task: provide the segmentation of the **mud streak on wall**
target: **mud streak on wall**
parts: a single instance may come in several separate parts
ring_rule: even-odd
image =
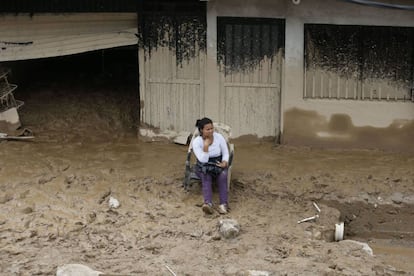
[[[343,114],[334,114],[329,118],[321,115],[314,111],[309,111],[296,108],[292,108],[284,113],[284,120],[285,128],[282,137],[282,143],[290,145],[302,145],[324,147],[379,149],[402,151],[414,151],[412,144],[412,137],[414,137],[414,120],[395,120],[387,127],[382,128],[367,126],[355,126],[352,121],[349,115]]]
[[[368,26],[309,24],[305,24],[305,64],[308,69],[321,69],[334,72],[348,79],[357,79],[361,80],[370,79],[384,79],[398,87],[405,87],[409,89],[413,87],[414,61],[414,28],[402,27]]]

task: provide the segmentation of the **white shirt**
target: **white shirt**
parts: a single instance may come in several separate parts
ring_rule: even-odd
[[[213,134],[214,140],[213,138],[213,143],[209,146],[208,151],[209,152],[204,152],[203,149],[204,144],[203,140],[201,136],[198,136],[194,139],[192,144],[194,153],[196,157],[199,162],[204,163],[208,162],[209,158],[213,157],[217,157],[221,155],[222,155],[222,161],[224,161],[228,162],[229,158],[229,153],[227,143],[225,139],[220,133],[214,132]]]

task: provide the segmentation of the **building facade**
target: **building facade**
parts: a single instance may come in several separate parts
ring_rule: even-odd
[[[143,49],[140,61],[141,67],[142,122],[161,130],[190,131],[196,118],[207,116],[232,126],[233,137],[252,135],[259,138],[270,137],[285,144],[395,149],[407,149],[414,134],[413,72],[414,57],[414,12],[408,1],[398,6],[389,4],[379,6],[357,4],[350,1],[322,1],[318,0],[296,1],[251,0],[247,1],[223,0],[211,0],[206,2],[205,32],[206,40],[199,43],[202,47],[190,58],[177,61],[177,49],[166,44],[147,55]]]
[[[81,1],[65,2],[59,6],[53,1],[37,3],[21,0],[2,3],[0,22],[0,61],[7,61],[40,58],[72,54],[127,45],[136,45],[139,52],[139,85],[141,134],[146,136],[192,132],[196,119],[206,116],[231,126],[233,138],[249,136],[272,139],[283,144],[298,145],[393,149],[409,150],[414,131],[413,79],[414,75],[414,9],[409,1],[383,1],[383,6],[374,1],[272,0],[212,0],[206,1],[190,0],[168,1],[88,1],[88,5]]]

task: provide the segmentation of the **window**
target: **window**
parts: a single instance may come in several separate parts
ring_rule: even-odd
[[[272,59],[283,52],[285,36],[284,32],[285,26],[284,20],[280,19],[260,18],[230,17],[217,17],[217,24],[218,28],[217,32],[218,60],[224,67],[226,74],[237,72],[258,70],[259,64],[267,59]],[[268,65],[271,66],[270,62]]]
[[[414,28],[402,27],[367,26],[306,24],[305,29],[305,85],[304,98],[369,100],[408,101],[413,101],[414,49]]]

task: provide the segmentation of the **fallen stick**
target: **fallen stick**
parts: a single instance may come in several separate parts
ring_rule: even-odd
[[[176,275],[172,269],[168,267],[170,266],[166,265],[165,264],[166,267],[172,275],[176,276]]]
[[[321,210],[315,202],[313,202],[314,207],[315,207],[320,214]]]
[[[32,136],[0,136],[0,140],[20,140],[33,139],[36,137]]]
[[[320,215],[316,215],[311,217],[305,218],[303,219],[298,221],[297,223],[299,224],[307,221],[314,220],[320,217],[318,216]]]

